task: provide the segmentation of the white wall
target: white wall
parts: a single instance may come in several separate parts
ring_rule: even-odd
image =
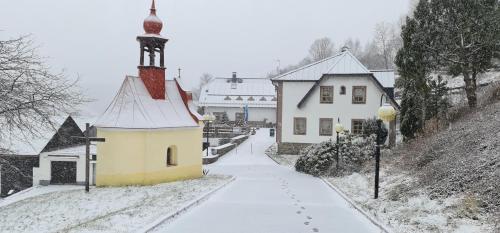
[[[255,108],[249,107],[249,121],[262,121],[267,118],[267,122],[270,122],[275,123],[276,121],[276,108]],[[235,113],[239,112],[243,112],[243,108],[233,107],[208,107],[207,109],[209,113],[218,112],[226,112],[230,121],[234,121],[235,119]]]
[[[319,136],[319,118],[333,118],[334,126],[340,116],[340,121],[346,130],[351,130],[351,119],[365,119],[375,117],[380,104],[380,99],[383,91],[379,89],[371,78],[364,76],[357,77],[353,76],[349,77],[340,77],[336,76],[335,78],[325,78],[320,85],[329,86],[334,85],[334,100],[332,104],[320,104],[320,90],[319,85],[303,104],[301,109],[297,108],[298,104],[314,84],[314,82],[283,82],[282,142],[303,143],[318,143],[333,138],[335,141],[335,132],[330,136]],[[367,91],[366,95],[367,97],[366,104],[352,104],[352,86],[367,86]],[[294,117],[307,117],[307,130],[306,135],[293,135],[293,125]],[[340,88],[343,84],[346,88],[346,95],[340,95]]]
[[[85,183],[85,156],[83,155],[79,156],[78,158],[74,157],[59,157],[49,156],[50,152],[42,153],[41,152],[39,162],[39,167],[33,167],[33,186],[39,185],[40,180],[44,180],[51,181],[51,161],[69,161],[77,163],[76,167],[77,171],[76,178],[77,183]],[[90,163],[89,175],[91,184],[92,186],[93,174],[93,167]],[[93,161],[90,162],[93,163]]]

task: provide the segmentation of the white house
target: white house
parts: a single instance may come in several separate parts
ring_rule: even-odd
[[[85,153],[86,153],[84,144],[79,146],[75,146],[53,151],[45,152],[40,153],[39,160],[39,167],[33,167],[33,185],[65,184],[76,184],[85,185]],[[90,145],[90,152],[89,181],[90,185],[95,185],[96,150],[96,145]]]
[[[214,114],[219,120],[226,113],[229,121],[243,122],[244,114],[244,107],[248,105],[248,122],[259,123],[276,123],[276,107],[277,101],[275,88],[270,79],[260,78],[238,78],[236,72],[233,72],[232,78],[216,78],[203,87],[200,94],[198,105],[204,109],[204,112]]]
[[[307,145],[324,141],[334,137],[334,126],[338,119],[345,129],[355,134],[361,133],[363,121],[369,118],[375,117],[382,101],[389,103],[398,109],[398,104],[393,100],[394,82],[394,72],[386,70],[382,71],[370,71],[345,48],[342,52],[333,56],[286,73],[272,79],[273,83],[277,88],[278,103],[277,108],[277,134],[278,152],[294,154]],[[394,134],[394,124],[390,124],[392,133]],[[393,139],[395,135],[390,135],[389,139]]]

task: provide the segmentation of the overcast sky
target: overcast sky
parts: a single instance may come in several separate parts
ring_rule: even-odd
[[[278,58],[283,66],[296,63],[307,55],[310,44],[317,38],[328,36],[340,47],[342,42],[349,38],[359,38],[363,44],[372,38],[375,24],[382,21],[395,22],[408,11],[408,0],[157,0],[157,14],[165,23],[161,34],[170,39],[166,47],[167,79],[177,75],[177,68],[182,67],[182,78],[188,88],[195,86],[201,74],[206,72],[218,76],[230,76],[232,71],[237,71],[240,77],[263,77],[270,71],[276,69]],[[20,35],[31,34],[40,48],[41,55],[49,57],[48,64],[55,70],[65,69],[67,75],[74,78],[79,75],[81,79],[81,86],[86,89],[89,96],[97,100],[85,107],[85,112],[98,116],[111,101],[126,74],[136,75],[139,58],[139,47],[135,37],[143,33],[142,22],[149,15],[150,0],[0,0],[0,39],[12,38]]]

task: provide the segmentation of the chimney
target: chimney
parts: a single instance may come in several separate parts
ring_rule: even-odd
[[[234,83],[237,83],[237,72],[233,72],[232,75],[232,80],[230,80]]]
[[[238,82],[237,77],[237,73],[235,72],[232,73],[231,84],[231,89],[236,89],[237,83]]]

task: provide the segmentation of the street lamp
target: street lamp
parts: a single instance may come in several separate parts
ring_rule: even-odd
[[[208,158],[209,154],[209,132],[210,122],[213,122],[215,120],[215,116],[211,114],[207,113],[203,115],[203,120],[207,125],[207,141],[206,139],[207,146],[207,150],[206,155]]]
[[[381,128],[382,121],[386,122],[390,122],[395,119],[396,111],[392,106],[387,103],[383,104],[378,110],[378,114],[377,127],[376,152],[375,157],[375,182],[374,199],[378,199],[379,179],[379,175],[380,155],[380,146],[381,136],[382,126]]]
[[[336,146],[337,150],[336,157],[336,170],[338,173],[339,167],[339,133],[343,132],[344,130],[343,126],[344,125],[340,124],[340,120],[338,117],[338,121],[336,125],[335,124],[336,138]]]

